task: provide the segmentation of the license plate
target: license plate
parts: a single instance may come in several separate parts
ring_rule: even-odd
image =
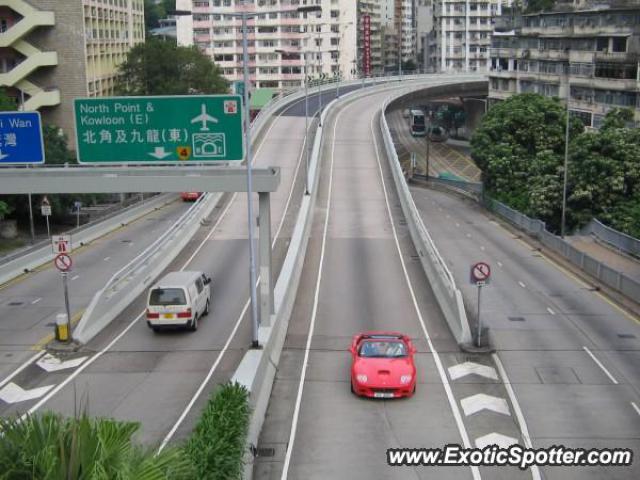
[[[374,398],[394,398],[394,394],[389,392],[374,392]]]
[[[163,314],[162,317],[164,319],[173,319],[174,315],[172,314]]]

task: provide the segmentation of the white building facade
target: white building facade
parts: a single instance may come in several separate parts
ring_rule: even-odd
[[[254,88],[268,88],[285,89],[301,87],[305,78],[305,62],[308,77],[326,79],[335,77],[350,78],[358,61],[357,41],[358,33],[357,2],[341,0],[192,0],[192,17],[179,17],[177,32],[179,45],[189,44],[189,39],[204,52],[211,56],[229,81],[240,81],[243,77],[241,19],[222,15],[226,13],[239,13],[244,11],[258,15],[248,20],[248,47],[250,80]],[[295,11],[299,6],[320,5],[323,12],[301,13]],[[293,10],[286,13],[272,13],[281,10]],[[177,9],[182,0],[177,0]]]

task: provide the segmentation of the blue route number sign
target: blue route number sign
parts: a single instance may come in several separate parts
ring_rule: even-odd
[[[41,164],[45,162],[45,156],[40,116],[39,112],[19,112],[0,112],[0,165],[13,164]]]

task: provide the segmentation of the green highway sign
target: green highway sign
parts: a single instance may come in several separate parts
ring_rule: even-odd
[[[244,155],[241,104],[239,95],[203,95],[197,96],[118,97],[74,99],[75,113],[77,153],[79,163],[165,163],[190,162],[241,161]]]

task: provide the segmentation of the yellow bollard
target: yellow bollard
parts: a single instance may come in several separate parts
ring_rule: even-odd
[[[56,319],[55,334],[56,340],[65,342],[69,340],[69,335],[67,318],[67,314],[57,314]]]

